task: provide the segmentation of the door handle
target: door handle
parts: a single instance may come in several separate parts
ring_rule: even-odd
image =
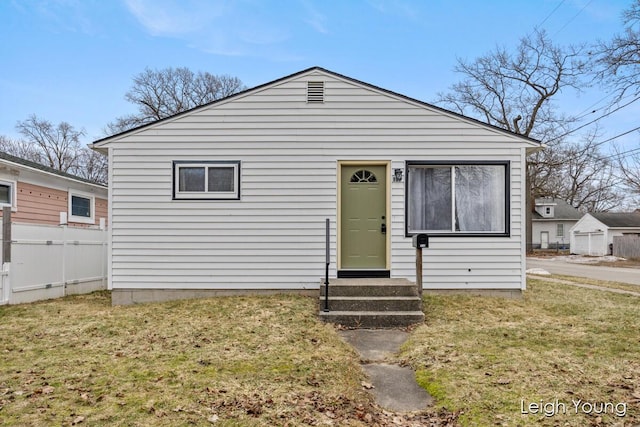
[[[381,226],[381,232],[382,234],[386,234],[387,230],[386,228],[386,224],[384,223],[382,223]]]

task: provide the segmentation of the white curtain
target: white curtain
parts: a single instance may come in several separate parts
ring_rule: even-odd
[[[455,201],[456,231],[467,232],[496,232],[505,231],[505,203],[506,199],[505,188],[505,167],[500,165],[469,165],[469,166],[455,166]]]
[[[410,167],[409,172],[409,231],[452,231],[451,208],[452,204],[451,183],[451,167]]]
[[[459,166],[410,166],[408,172],[408,228],[410,232],[422,231],[455,232],[504,232],[506,228],[506,168],[502,165],[461,165]],[[451,174],[455,174],[455,187],[452,192],[453,178]]]

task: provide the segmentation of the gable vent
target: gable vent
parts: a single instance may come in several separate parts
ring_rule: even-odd
[[[324,103],[324,81],[308,81],[307,88],[307,103]]]

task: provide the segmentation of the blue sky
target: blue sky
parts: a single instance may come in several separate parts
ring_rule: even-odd
[[[315,65],[427,102],[434,101],[437,93],[445,91],[462,77],[452,72],[457,58],[473,59],[492,50],[498,45],[509,48],[517,45],[519,39],[537,27],[546,29],[554,41],[563,44],[606,40],[622,29],[621,12],[630,6],[630,1],[608,0],[313,0],[0,0],[0,135],[18,137],[14,124],[32,114],[55,123],[66,121],[87,132],[86,143],[102,137],[104,125],[118,116],[134,112],[135,108],[123,99],[134,77],[146,68],[187,67],[193,70],[237,76],[248,86],[253,87]],[[637,127],[640,107],[632,105],[603,122],[603,139]],[[566,113],[579,113],[607,94],[594,87],[580,97],[568,92],[559,100]]]

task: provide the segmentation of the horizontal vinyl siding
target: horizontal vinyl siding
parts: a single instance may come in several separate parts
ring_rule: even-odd
[[[55,225],[60,224],[60,212],[68,213],[68,191],[61,190],[32,184],[23,182],[17,182],[17,192],[16,211],[12,213],[12,221],[20,223],[29,223]],[[95,197],[95,211],[96,225],[99,224],[99,219],[103,218],[107,219],[108,213],[107,200]],[[70,225],[85,227],[88,225],[70,222]]]
[[[331,220],[331,276],[336,276],[337,169],[339,160],[392,161],[392,168],[404,168],[404,160],[511,160],[511,237],[435,238],[425,253],[424,288],[473,288],[520,289],[522,273],[521,168],[522,143],[502,133],[346,82],[325,76],[325,104],[306,105],[306,77],[291,81],[203,109],[130,134],[124,140],[112,142],[112,283],[114,288],[261,289],[317,288],[324,273],[325,251],[325,217]],[[241,201],[172,201],[172,162],[176,160],[241,160]],[[392,183],[391,188],[391,276],[415,278],[415,255],[410,239],[404,237],[404,183]]]

